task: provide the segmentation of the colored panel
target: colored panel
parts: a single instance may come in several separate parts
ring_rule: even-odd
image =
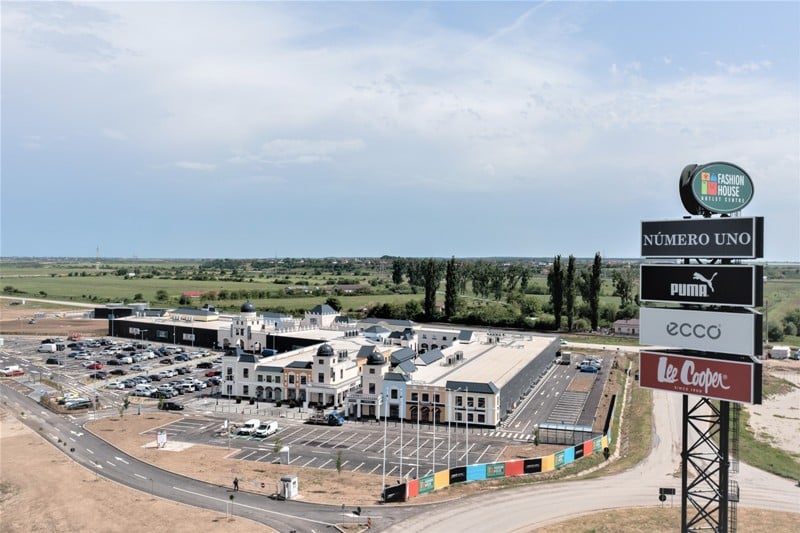
[[[578,459],[584,456],[584,449],[585,443],[582,444],[576,445],[573,449],[573,455],[574,459]]]
[[[602,452],[603,447],[606,445],[603,441],[603,437],[597,437],[593,439],[593,451],[596,452]]]
[[[524,473],[529,474],[538,473],[542,471],[542,458],[536,458],[532,459],[528,459],[524,460]]]
[[[469,481],[486,480],[486,466],[483,464],[478,464],[476,465],[471,465],[467,467],[467,480]]]
[[[601,450],[604,449],[609,446],[610,439],[608,435],[603,435],[601,439]]]
[[[450,470],[444,470],[434,474],[434,478],[435,490],[441,489],[446,487],[450,485]]]
[[[594,444],[595,440],[593,439],[594,440],[590,440],[583,443],[583,456],[587,456],[591,454],[592,454],[595,449]]]
[[[568,448],[563,451],[564,455],[564,465],[574,462],[575,458],[574,452],[574,448]]]
[[[512,461],[506,462],[505,467],[505,473],[506,477],[516,476],[524,474],[524,466],[525,461],[521,460]]]
[[[419,480],[414,480],[408,481],[408,498],[412,498],[418,496],[419,492]]]
[[[466,471],[466,467],[457,467],[449,469],[449,484],[461,483],[467,481]]]
[[[384,491],[385,496],[384,501],[387,502],[401,502],[407,499],[406,493],[407,487],[406,483],[401,485],[397,485],[386,487]]]
[[[555,469],[555,459],[554,455],[549,455],[541,458],[541,471],[544,472],[551,471]]]
[[[434,475],[430,475],[419,479],[419,493],[423,494],[431,492],[434,490]]]
[[[486,465],[486,478],[492,478],[505,477],[505,463],[493,463]]]
[[[554,454],[554,468],[560,468],[564,466],[565,462],[565,451],[561,451]]]

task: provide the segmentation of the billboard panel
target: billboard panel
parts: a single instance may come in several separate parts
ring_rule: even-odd
[[[742,357],[736,359],[714,358],[711,354],[699,355],[680,352],[640,351],[639,383],[642,387],[741,403],[761,404],[761,364],[754,360]]]
[[[763,217],[728,217],[724,218],[705,218],[651,221],[641,221],[641,256],[649,258],[724,258],[753,259],[763,257]]]
[[[755,307],[763,306],[763,267],[752,265],[701,265],[643,264],[640,268],[640,301]]]
[[[738,355],[760,355],[762,351],[762,317],[760,313],[744,310],[740,312],[723,312],[690,310],[674,308],[653,308],[641,307],[640,312],[640,344],[646,344]]]

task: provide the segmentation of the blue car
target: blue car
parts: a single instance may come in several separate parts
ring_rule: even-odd
[[[596,366],[592,364],[582,364],[580,367],[580,372],[584,372],[595,373],[599,372],[599,367]]]

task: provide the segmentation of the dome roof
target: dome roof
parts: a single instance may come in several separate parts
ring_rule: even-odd
[[[240,311],[242,313],[253,313],[257,312],[255,307],[252,303],[248,301],[241,306]]]
[[[368,356],[366,364],[369,365],[383,365],[386,361],[382,354],[378,352],[373,352]]]
[[[320,346],[317,352],[317,356],[327,356],[331,357],[335,355],[333,348],[328,344],[322,344],[324,345]]]

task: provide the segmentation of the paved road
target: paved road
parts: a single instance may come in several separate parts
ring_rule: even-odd
[[[480,501],[470,498],[428,508],[407,520],[386,529],[393,532],[452,530],[489,531],[526,531],[575,516],[612,508],[657,505],[658,488],[663,487],[675,487],[680,495],[679,460],[681,445],[681,396],[654,390],[655,415],[654,419],[653,450],[644,462],[625,472],[601,478],[531,486],[515,490],[498,491],[480,495]],[[740,505],[792,512],[800,512],[800,489],[790,481],[742,464],[737,478],[741,492]],[[675,505],[680,505],[680,498],[675,496]]]

